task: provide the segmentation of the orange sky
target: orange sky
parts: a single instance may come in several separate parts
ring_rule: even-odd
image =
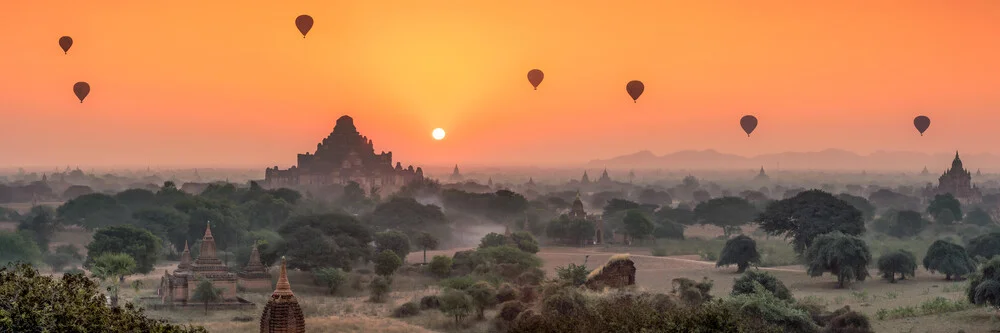
[[[841,148],[865,153],[877,150],[1000,152],[992,133],[1000,118],[1000,0],[824,1],[724,1],[327,1],[94,0],[90,1],[9,0],[0,4],[0,166],[37,165],[82,165],[291,166],[297,153],[312,151],[341,115],[350,114],[361,132],[373,139],[377,150],[390,150],[405,164],[500,164],[509,165],[573,163],[649,149],[658,154],[685,149],[714,149],[746,155]],[[744,136],[737,122],[747,112],[757,115],[761,123],[751,139]],[[292,22],[300,13],[312,15],[317,23],[303,40]],[[634,104],[623,87],[633,79],[643,80],[647,92]],[[89,81],[93,91],[82,105],[71,92],[76,81]],[[923,138],[912,128],[913,116],[930,115],[933,124]],[[536,92],[524,77],[531,68],[541,68],[547,77]],[[63,55],[56,41],[65,34],[76,40],[68,55]],[[436,143],[429,135],[434,126],[447,129],[447,139]]]

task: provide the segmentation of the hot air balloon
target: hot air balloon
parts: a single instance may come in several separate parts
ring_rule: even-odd
[[[90,91],[90,85],[86,82],[77,82],[73,87],[73,91],[82,104],[83,101],[88,95]]]
[[[314,22],[312,17],[308,15],[301,15],[296,18],[295,23],[298,29],[302,34],[304,39],[307,33],[311,30]]]
[[[922,136],[924,132],[928,129],[930,124],[930,119],[927,117],[922,115],[914,118],[913,123],[916,128],[919,132],[921,136]]]
[[[644,85],[641,81],[635,80],[629,81],[626,86],[626,89],[631,98],[634,100],[634,103],[638,101],[636,100],[640,97],[644,90]]]
[[[749,137],[750,135],[758,125],[758,120],[755,116],[751,115],[744,115],[740,120],[740,124],[743,129]]]
[[[533,69],[528,72],[527,77],[530,83],[531,83],[535,90],[537,90],[538,85],[541,83],[544,77],[544,73],[541,70],[537,69]]]
[[[63,36],[58,41],[59,45],[64,52],[64,54],[68,54],[68,50],[72,47],[73,41],[71,37],[67,36]]]

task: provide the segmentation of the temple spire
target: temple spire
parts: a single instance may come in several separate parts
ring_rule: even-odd
[[[210,221],[206,223],[206,229],[201,246],[201,250],[199,254],[199,259],[212,259],[216,258],[216,245],[210,227]]]
[[[281,260],[281,263],[278,280],[276,284],[276,288],[272,295],[274,296],[278,296],[293,295],[290,285],[287,278],[286,261],[284,255]]]
[[[184,249],[181,255],[181,261],[177,268],[180,270],[189,269],[191,266],[192,260],[189,247],[187,241],[185,241]]]

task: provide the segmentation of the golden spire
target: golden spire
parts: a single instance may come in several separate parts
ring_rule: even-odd
[[[293,295],[290,285],[287,278],[286,261],[285,257],[283,255],[281,262],[279,277],[277,282],[275,291],[273,292],[272,296],[276,296]]]
[[[214,238],[212,235],[210,228],[210,222],[209,220],[206,224],[206,232],[205,230],[204,238]]]

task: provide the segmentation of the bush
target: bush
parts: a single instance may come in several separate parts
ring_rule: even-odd
[[[849,311],[849,312],[833,317],[822,332],[827,333],[874,333],[867,317],[855,311]]]
[[[749,325],[762,327],[773,326],[782,327],[784,331],[793,332],[816,332],[820,329],[806,311],[794,308],[791,302],[779,298],[770,292],[765,290],[761,285],[757,283],[755,292],[739,294],[724,300],[723,304],[733,315],[746,319]]]
[[[387,277],[392,275],[402,264],[402,261],[396,253],[390,250],[385,250],[378,253],[373,260],[375,264],[375,270],[376,274]]]
[[[347,275],[344,271],[339,268],[327,267],[320,268],[313,272],[314,276],[314,282],[316,285],[326,287],[330,295],[337,293],[336,292],[346,279]]]
[[[390,283],[388,279],[384,277],[380,276],[376,276],[369,285],[370,295],[369,301],[373,302],[378,303],[384,302],[386,297],[390,291]]]
[[[456,325],[460,324],[461,320],[466,316],[473,311],[473,300],[469,295],[462,291],[450,289],[447,289],[439,296],[440,304],[439,310],[445,314],[454,317]]]
[[[403,304],[397,308],[393,311],[392,316],[396,318],[404,318],[414,316],[420,314],[420,306],[413,302],[408,302]]]
[[[429,265],[430,272],[436,276],[442,278],[448,277],[451,273],[453,264],[453,259],[446,256],[439,255],[433,257]]]
[[[425,310],[428,309],[438,309],[440,306],[440,301],[437,295],[429,295],[421,298],[420,303],[420,307]]]
[[[536,300],[538,296],[537,291],[534,286],[522,286],[519,291],[520,297],[520,301],[524,303],[531,304]]]
[[[545,277],[545,272],[537,268],[533,269],[525,272],[518,276],[515,281],[518,285],[539,285]]]
[[[991,306],[995,308],[1000,308],[1000,257],[995,257],[984,264],[977,273],[970,277],[966,293],[968,302],[973,304]]]
[[[517,300],[519,297],[517,290],[512,286],[510,284],[504,283],[497,290],[496,298],[498,303],[503,303],[505,302]]]
[[[447,288],[465,291],[478,281],[469,276],[462,276],[460,277],[455,277],[442,280],[438,284],[444,288]]]
[[[773,275],[767,272],[752,270],[746,272],[740,277],[735,279],[733,289],[730,295],[737,295],[754,293],[758,290],[756,286],[761,286],[765,290],[769,291],[776,297],[783,300],[793,300],[792,295],[788,288],[783,283],[783,282]]]
[[[499,313],[497,314],[497,318],[507,322],[513,322],[519,314],[527,309],[527,306],[523,303],[515,300],[513,301],[508,301],[501,304]]]
[[[574,286],[579,286],[585,284],[589,271],[585,266],[571,263],[564,267],[561,266],[556,268],[557,275],[559,279],[568,283]]]
[[[485,309],[493,307],[497,302],[497,297],[496,290],[488,283],[484,281],[479,281],[466,290],[466,293],[472,298],[474,306],[478,310],[477,315],[477,319],[483,319]]]

